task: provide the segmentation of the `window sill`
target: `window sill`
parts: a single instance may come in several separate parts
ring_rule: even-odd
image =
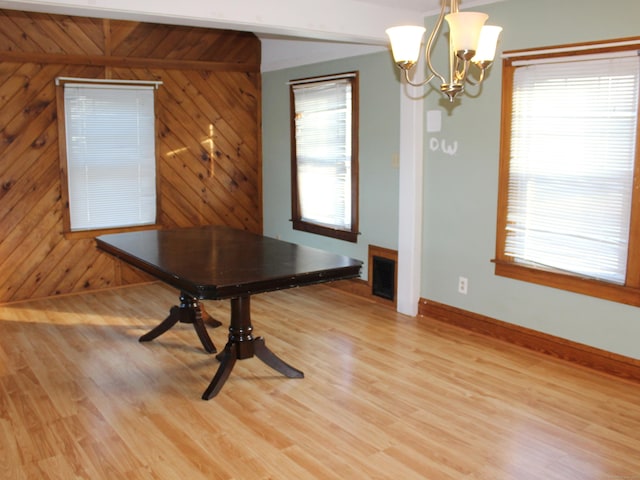
[[[98,236],[108,234],[128,232],[137,231],[158,229],[163,228],[158,224],[139,226],[118,228],[72,231],[67,231],[63,233],[65,239],[69,240],[88,239],[92,239]]]
[[[325,236],[354,243],[357,243],[358,232],[348,231],[312,223],[306,222],[299,220],[293,220],[293,229]]]
[[[618,285],[588,278],[575,276],[550,270],[545,270],[498,260],[491,260],[495,265],[495,275],[568,291],[620,303],[636,306],[640,306],[640,289],[623,285]]]

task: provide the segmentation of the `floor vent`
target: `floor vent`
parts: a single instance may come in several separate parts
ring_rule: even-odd
[[[369,247],[369,283],[371,287],[371,291],[373,295],[395,302],[397,290],[397,251],[371,245]]]

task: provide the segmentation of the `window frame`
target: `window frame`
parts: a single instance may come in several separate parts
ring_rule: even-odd
[[[58,139],[60,168],[61,196],[64,206],[62,218],[63,234],[66,238],[72,239],[91,238],[104,234],[153,229],[158,228],[161,210],[159,153],[158,146],[158,134],[157,91],[162,82],[158,81],[121,80],[101,79],[91,79],[64,77],[57,77],[56,82],[56,105],[58,122]],[[65,97],[64,86],[68,83],[88,83],[96,85],[120,85],[127,86],[154,85],[153,93],[154,103],[154,133],[155,155],[155,192],[156,214],[154,223],[116,227],[72,230],[71,221],[68,168],[65,105]]]
[[[291,195],[292,221],[293,229],[346,241],[356,243],[359,233],[359,206],[358,202],[359,196],[358,180],[359,176],[358,145],[359,119],[359,73],[355,71],[326,76],[311,77],[289,81],[290,109],[291,173]],[[343,229],[330,225],[317,223],[303,220],[300,202],[297,154],[295,107],[294,89],[295,85],[326,82],[332,80],[344,80],[348,80],[351,85],[352,116],[351,121],[351,173],[350,177],[351,185],[351,207],[350,211],[351,221],[351,229]]]
[[[624,284],[621,285],[539,266],[518,264],[505,255],[507,224],[508,193],[511,144],[511,130],[512,116],[511,104],[513,96],[513,79],[516,67],[513,62],[541,58],[549,58],[570,55],[582,55],[597,54],[628,50],[638,50],[640,46],[640,36],[606,42],[593,42],[542,48],[535,52],[521,50],[506,52],[502,67],[502,82],[501,129],[498,187],[497,227],[496,236],[495,271],[496,275],[631,305],[640,307],[640,102],[636,115],[638,119],[635,138],[636,144],[632,185],[631,210],[626,276]]]

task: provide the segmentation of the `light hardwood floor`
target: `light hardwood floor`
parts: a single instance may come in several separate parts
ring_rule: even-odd
[[[513,479],[640,480],[640,385],[601,374],[431,320],[399,315],[389,308],[323,285],[257,295],[251,300],[255,335],[264,335],[268,347],[305,373],[305,379],[288,379],[273,372],[256,358],[238,361],[220,394],[208,402],[199,399],[218,367],[214,356],[205,354],[191,326],[180,324],[151,343],[140,344],[137,338],[158,323],[177,300],[178,292],[157,283],[95,293],[0,306],[0,479],[400,479]],[[210,333],[219,350],[225,345],[229,302],[204,302],[208,312],[226,324]]]

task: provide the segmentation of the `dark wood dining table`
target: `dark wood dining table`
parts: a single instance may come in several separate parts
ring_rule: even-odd
[[[263,337],[254,337],[250,309],[250,300],[252,295],[271,291],[358,277],[363,262],[349,257],[223,226],[202,226],[186,228],[147,230],[102,235],[95,238],[98,248],[180,290],[180,304],[171,308],[168,316],[152,330],[140,337],[141,342],[153,340],[167,331],[178,322],[192,324],[205,350],[210,353],[218,353],[205,325],[219,326],[221,322],[209,317],[199,300],[217,300],[230,299],[231,310],[228,340],[222,352],[217,355],[220,365],[202,397],[205,401],[218,394],[231,372],[236,360],[257,357],[271,368],[290,378],[303,378],[303,372],[286,363],[267,348]]]

